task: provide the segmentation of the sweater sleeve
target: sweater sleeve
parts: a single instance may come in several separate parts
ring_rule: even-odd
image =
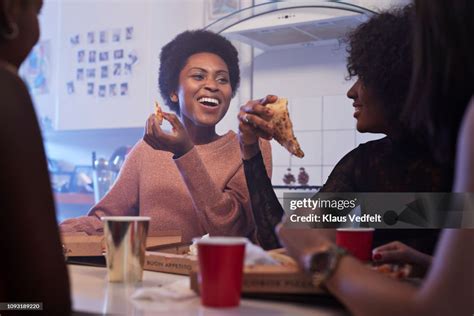
[[[264,166],[264,157],[260,153],[248,160],[244,160],[244,169],[251,200],[254,216],[257,228],[257,240],[264,249],[271,249],[281,247],[279,240],[275,232],[275,227],[281,222],[282,218],[285,213],[273,189],[271,181]],[[320,192],[353,192],[353,172],[356,156],[355,150],[345,156],[337,165],[334,169],[325,185]]]
[[[262,152],[248,160],[243,160],[246,180],[250,194],[251,202],[254,216],[257,228],[257,239],[262,248],[267,249],[272,249],[281,247],[277,236],[275,232],[275,227],[281,220],[284,214],[284,211],[273,189],[270,177],[264,163],[265,152],[263,143],[261,143]]]
[[[239,165],[235,172],[226,183],[223,188],[219,188],[208,172],[196,148],[193,148],[191,151],[175,160],[176,164],[190,195],[200,223],[210,235],[233,236],[244,236],[252,239],[255,234],[255,224],[251,208],[248,191],[245,181],[242,164]]]
[[[128,155],[114,184],[106,194],[97,204],[92,207],[87,216],[70,219],[62,222],[60,227],[63,232],[85,232],[91,235],[103,233],[103,224],[100,218],[103,216],[139,216],[138,200],[139,194],[138,190],[140,162],[141,151],[139,142]]]

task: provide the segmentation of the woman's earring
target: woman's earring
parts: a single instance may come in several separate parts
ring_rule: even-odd
[[[170,97],[171,101],[176,103],[177,101],[178,103],[178,96],[176,94],[172,94]]]
[[[3,30],[1,32],[2,37],[7,40],[12,40],[19,36],[19,29],[17,24],[15,23],[11,23],[9,26],[10,30],[9,31]]]

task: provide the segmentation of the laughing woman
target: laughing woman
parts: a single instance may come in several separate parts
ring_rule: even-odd
[[[216,124],[224,117],[237,90],[240,80],[237,51],[228,40],[219,35],[206,31],[198,30],[181,33],[163,48],[160,57],[159,86],[160,92],[167,105],[177,114],[164,113],[164,117],[172,126],[172,132],[162,130],[154,114],[147,121],[144,139],[136,144],[130,153],[115,184],[104,198],[90,210],[88,216],[67,220],[60,225],[63,231],[84,231],[90,234],[102,233],[103,227],[99,217],[107,215],[140,215],[151,216],[150,234],[159,231],[175,229],[181,230],[184,242],[203,234],[245,236],[255,240],[255,226],[250,204],[249,195],[245,180],[237,135],[232,130],[223,135],[216,134]],[[263,143],[265,162],[270,173],[271,169],[270,147],[268,143]]]

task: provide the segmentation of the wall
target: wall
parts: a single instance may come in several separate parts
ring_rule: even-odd
[[[61,91],[62,86],[58,79],[61,66],[66,68],[65,61],[61,62],[60,47],[65,42],[61,37],[62,23],[67,24],[69,29],[82,29],[86,31],[92,28],[91,23],[83,24],[86,18],[94,18],[96,24],[105,22],[96,20],[102,16],[108,21],[114,21],[114,8],[120,5],[134,5],[145,6],[149,8],[148,16],[143,17],[149,31],[148,40],[148,56],[142,60],[142,67],[146,67],[145,77],[142,81],[146,88],[144,101],[147,105],[136,105],[140,113],[122,110],[110,111],[96,114],[92,113],[86,118],[79,112],[81,104],[76,105],[58,114],[71,116],[69,126],[75,122],[87,120],[89,125],[92,120],[101,120],[105,123],[106,116],[112,117],[111,124],[116,120],[123,120],[125,116],[135,115],[134,121],[129,128],[115,128],[65,131],[57,132],[45,127],[44,137],[47,153],[50,158],[63,160],[75,165],[90,165],[92,151],[96,151],[99,157],[109,157],[115,148],[124,145],[133,146],[142,136],[144,123],[149,113],[153,113],[153,100],[162,101],[157,88],[157,76],[159,65],[159,54],[161,47],[179,33],[187,29],[195,29],[203,27],[205,22],[204,8],[205,4],[203,0],[161,0],[157,1],[143,0],[138,1],[126,0],[111,0],[96,2],[90,0],[84,1],[71,0],[67,2],[50,0],[45,2],[40,19],[42,32],[40,41],[49,41],[51,45],[51,70],[50,93],[34,96],[34,101],[40,121],[44,121],[46,117],[53,121],[63,104],[59,104],[57,91]],[[74,20],[65,18],[65,7],[69,8],[74,5],[81,9],[82,14]]]

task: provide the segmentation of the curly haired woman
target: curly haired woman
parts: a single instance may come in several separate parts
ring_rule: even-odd
[[[223,135],[218,135],[214,127],[223,118],[238,87],[240,78],[237,52],[230,42],[221,36],[208,31],[198,30],[183,32],[163,47],[160,57],[159,88],[165,102],[176,114],[164,113],[164,119],[170,122],[172,129],[170,133],[163,131],[154,114],[148,118],[144,139],[135,145],[128,157],[115,184],[99,203],[93,207],[87,216],[68,220],[61,224],[62,231],[84,231],[90,234],[101,233],[103,228],[100,217],[106,215],[142,215],[151,216],[150,233],[166,230],[181,230],[184,242],[203,234],[245,236],[255,240],[255,226],[241,160],[237,135],[231,131]],[[271,168],[270,148],[268,143],[263,143],[267,167]]]
[[[365,133],[384,133],[387,137],[362,144],[347,154],[338,162],[320,192],[450,192],[452,182],[452,171],[444,169],[434,160],[425,146],[414,140],[401,118],[401,114],[408,94],[412,69],[412,45],[413,7],[404,8],[377,14],[354,30],[348,37],[348,58],[347,67],[349,78],[358,77],[356,81],[346,94],[353,102],[357,131]],[[268,125],[269,114],[265,114],[265,104],[275,100],[276,96],[268,96],[263,101],[251,101],[241,108],[239,128],[245,172],[250,191],[254,210],[260,211],[255,216],[258,228],[260,241],[267,248],[279,247],[279,243],[273,231],[275,226],[279,223],[284,212],[274,193],[259,154],[258,137],[270,138],[272,132]],[[375,245],[399,239],[412,246],[425,252],[432,252],[439,232],[426,230],[422,233],[418,230],[400,230],[376,230]]]

